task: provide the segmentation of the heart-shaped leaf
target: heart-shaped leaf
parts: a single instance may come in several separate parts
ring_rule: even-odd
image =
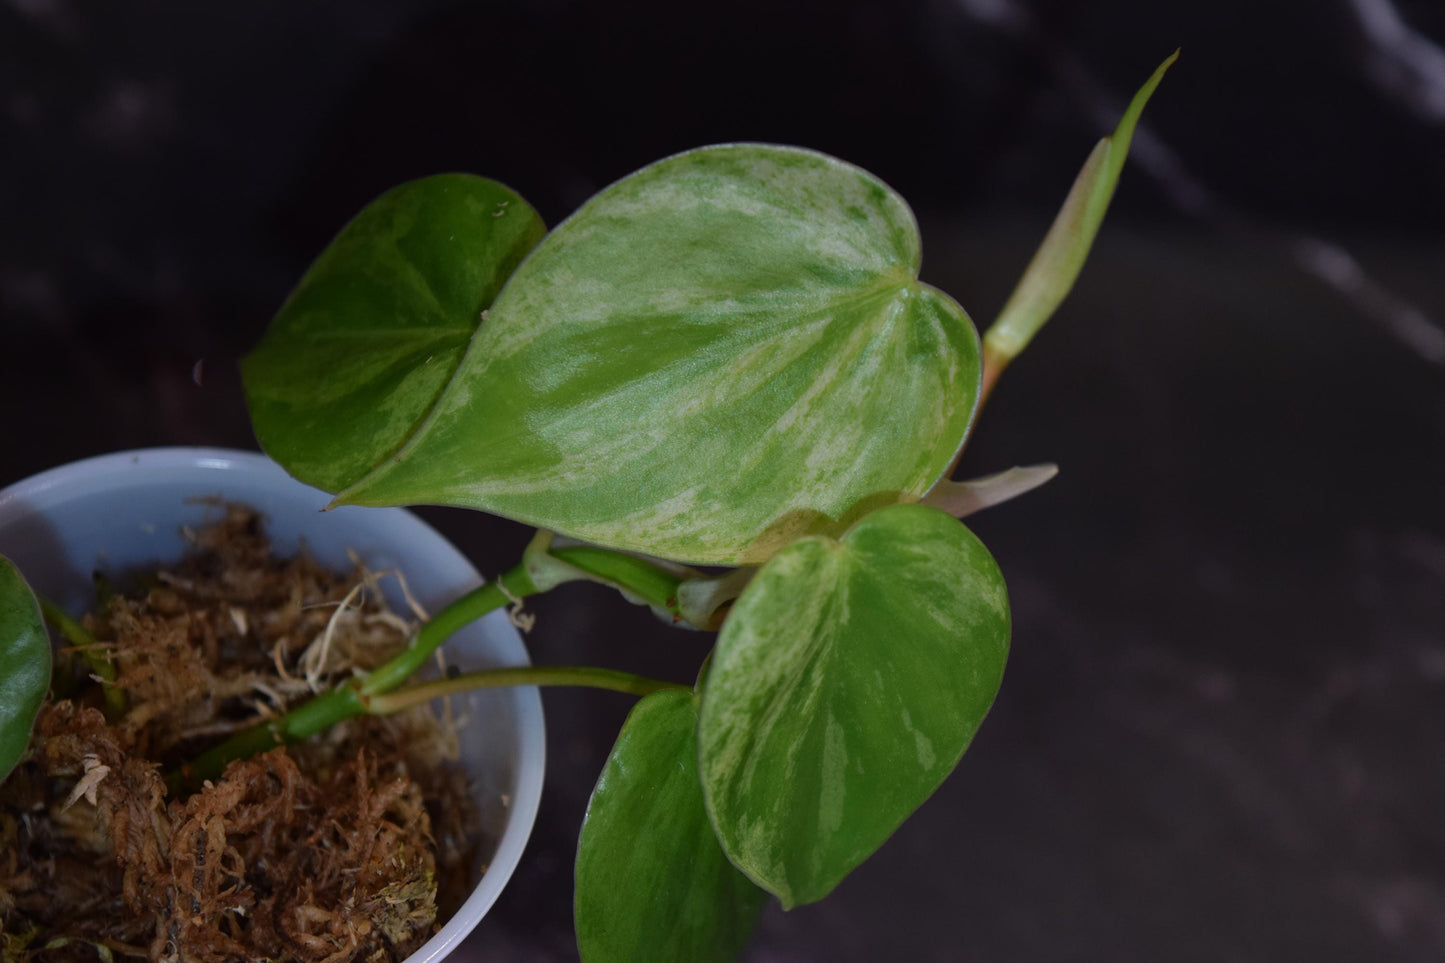
[[[576,867],[575,919],[579,950],[585,963],[732,961],[744,946],[767,896],[729,863],[719,847],[705,811],[697,771],[697,697],[690,691],[666,690],[645,697],[630,713],[590,800],[579,840]]]
[[[38,602],[16,567],[7,559],[0,555],[0,780],[8,775],[26,749],[35,718],[49,688],[51,671],[51,649]]]
[[[254,428],[264,449],[299,479],[333,492],[345,488],[398,448],[427,413],[458,366],[482,316],[518,263],[545,233],[545,227],[528,203],[504,185],[472,175],[446,174],[405,183],[381,195],[350,221],[311,267],[277,315],[260,345],[243,362],[243,375]]]
[[[509,280],[440,400],[409,442],[337,500],[361,504],[444,503],[488,510],[596,543],[691,562],[759,562],[802,533],[840,531],[865,508],[919,496],[943,473],[967,431],[977,398],[980,368],[978,336],[959,305],[916,279],[921,254],[916,224],[904,201],[874,176],[835,159],[797,148],[744,144],[700,149],[661,161],[605,189],[544,240]]]
[[[819,900],[884,842],[954,768],[992,702],[1002,677],[1010,632],[1004,580],[988,551],[959,521],[931,507],[908,505],[885,508],[864,518],[840,540],[812,536],[786,547],[761,569],[735,604],[722,630],[704,683],[699,735],[701,772],[710,818],[731,861],[788,906]]]

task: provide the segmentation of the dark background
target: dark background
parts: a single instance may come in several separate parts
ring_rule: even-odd
[[[828,150],[875,171],[913,201],[923,226],[926,279],[955,295],[982,324],[999,308],[1081,161],[1139,83],[1177,45],[1185,52],[1153,101],[1113,211],[1078,288],[1055,322],[1004,378],[966,455],[963,475],[1053,459],[1063,474],[1039,493],[971,520],[1009,576],[1016,619],[1012,662],[996,707],[958,771],[884,849],[819,906],[766,912],[749,960],[1378,961],[1445,959],[1445,165],[1445,4],[1429,0],[1161,3],[1156,0],[939,0],[613,4],[576,2],[82,3],[71,0],[6,0],[0,25],[0,484],[96,452],[167,443],[253,447],[235,366],[307,264],[348,216],[394,182],[442,170],[470,170],[509,182],[553,224],[599,187],[663,154],[713,141],[767,139]],[[571,960],[571,849],[589,791],[629,702],[611,694],[548,691],[549,781],[536,831],[520,871],[465,949],[466,960]],[[542,662],[595,661],[688,680],[706,644],[585,585],[540,600],[531,651]],[[527,537],[516,525],[458,511],[427,512],[488,573],[511,563]]]

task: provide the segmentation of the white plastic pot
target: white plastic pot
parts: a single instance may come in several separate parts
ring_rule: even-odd
[[[415,597],[432,613],[483,581],[470,563],[436,531],[407,510],[346,507],[322,513],[329,496],[289,477],[278,465],[260,454],[218,449],[165,448],[118,453],[80,461],[36,475],[0,491],[0,553],[12,559],[33,587],[75,614],[89,608],[93,599],[92,571],[124,571],[178,559],[186,549],[180,527],[197,527],[220,517],[216,499],[247,504],[262,512],[276,552],[290,555],[302,544],[323,564],[342,571],[350,569],[349,548],[372,570],[401,569]],[[480,854],[480,882],[461,908],[406,963],[431,963],[448,955],[486,914],[518,864],[537,812],[543,778],[545,745],[541,702],[535,687],[474,692],[465,707],[468,729],[461,734],[461,752],[481,804],[483,831],[496,848]],[[502,612],[495,612],[457,634],[446,646],[448,662],[466,669],[530,663],[520,636]],[[400,595],[390,600],[399,612],[406,609]]]

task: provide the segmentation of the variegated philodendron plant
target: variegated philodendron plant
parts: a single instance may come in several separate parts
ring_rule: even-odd
[[[957,484],[947,478],[991,383],[1058,306],[1078,274],[1112,196],[1138,116],[1173,57],[1138,92],[1115,132],[1096,146],[1014,294],[982,340],[956,301],[918,279],[921,239],[905,201],[871,174],[820,153],[765,144],[733,144],[698,149],[657,162],[606,188],[550,233],[524,199],[502,184],[472,175],[435,175],[391,189],[348,223],[302,279],[242,369],[254,426],[264,449],[299,479],[336,493],[336,505],[445,504],[487,510],[543,529],[518,566],[442,611],[393,662],[267,725],[232,737],[171,776],[175,788],[218,773],[229,762],[362,712],[387,712],[468,687],[520,684],[591,684],[640,695],[594,790],[578,844],[575,919],[584,961],[729,960],[740,951],[769,893],[788,907],[821,899],[884,842],[954,769],[995,697],[1008,651],[1010,618],[1004,580],[987,550],[956,517],[1030,488],[1053,474],[1048,465]],[[494,669],[419,685],[410,676],[457,626],[509,601],[575,579],[601,580],[679,622],[719,632],[692,687],[595,667]],[[0,565],[0,773],[20,757],[50,673],[40,609],[12,566]],[[724,575],[703,574],[688,564],[731,567]]]

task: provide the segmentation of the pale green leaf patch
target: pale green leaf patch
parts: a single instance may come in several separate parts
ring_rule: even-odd
[[[50,645],[38,601],[14,564],[0,555],[0,780],[8,775],[25,751],[36,716],[49,688],[52,662]]]
[[[814,536],[790,544],[763,566],[736,602],[720,634],[703,688],[699,734],[701,775],[710,818],[731,861],[788,906],[819,900],[882,844],[955,767],[992,702],[1002,677],[1009,639],[1009,614],[1003,577],[985,547],[958,520],[925,505],[899,505],[867,515],[839,540]]]
[[[657,162],[602,191],[547,237],[509,279],[431,413],[399,451],[339,495],[343,504],[438,503],[480,508],[598,544],[691,562],[733,564],[763,561],[800,534],[837,534],[868,509],[921,496],[945,470],[968,430],[977,400],[981,365],[977,334],[961,307],[918,280],[921,246],[912,213],[900,197],[872,175],[831,157],[795,148],[743,143],[700,149]]]
[[[262,447],[295,477],[326,490],[338,491],[355,481],[402,444],[428,412],[455,371],[483,315],[514,268],[546,232],[541,219],[519,195],[497,182],[466,174],[444,174],[404,183],[380,196],[349,222],[310,268],[281,309],[258,347],[243,362],[242,369],[253,425]]]
[[[1135,95],[1112,135],[1100,140],[1087,159],[1043,241],[999,315],[984,337],[985,350],[1001,364],[1016,357],[1056,310],[1075,283],[1100,228],[1118,182],[1138,119],[1165,72],[1179,56],[1178,50],[1164,61]]]
[[[697,696],[690,691],[668,690],[649,695],[635,706],[622,730],[590,800],[579,840],[576,867],[575,918],[579,949],[584,963],[730,961],[738,955],[754,926],[767,895],[730,864],[719,847],[704,809],[697,768]]]

